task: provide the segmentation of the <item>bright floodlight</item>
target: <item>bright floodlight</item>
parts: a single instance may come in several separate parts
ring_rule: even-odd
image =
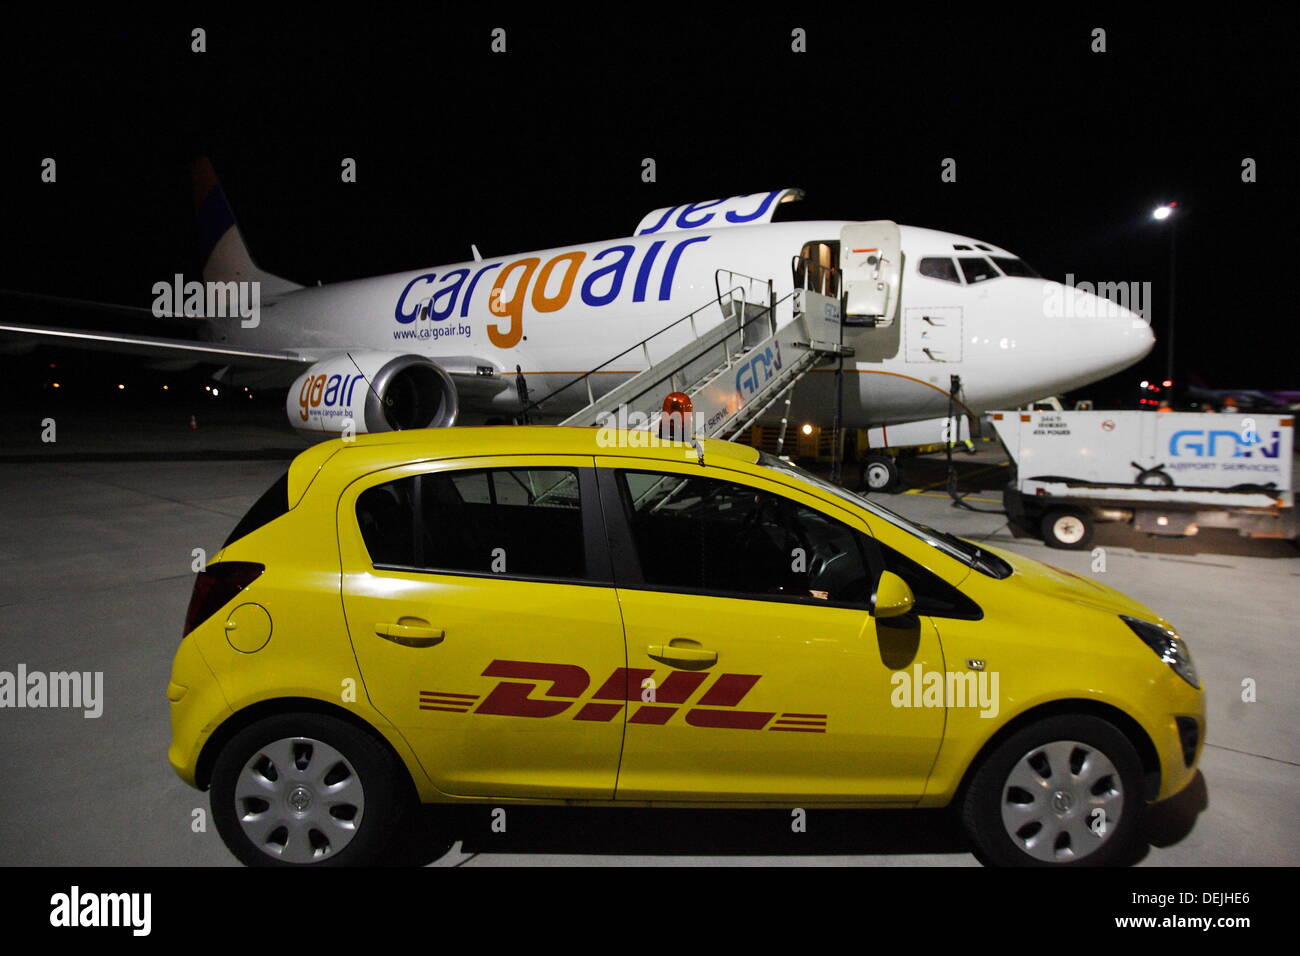
[[[1153,218],[1157,220],[1163,220],[1169,217],[1173,211],[1173,206],[1171,204],[1157,207],[1152,214]]]

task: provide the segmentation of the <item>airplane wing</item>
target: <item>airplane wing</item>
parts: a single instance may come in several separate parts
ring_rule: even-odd
[[[182,316],[159,318],[151,308],[72,298],[6,289],[0,291],[0,295],[7,299],[25,301],[49,307],[79,309],[111,313],[130,317],[137,321],[142,321],[155,324],[168,323],[174,326],[179,322],[186,322],[192,325],[197,325],[203,321],[202,317],[194,316]]]
[[[250,372],[272,372],[277,374],[244,380],[283,384],[293,380],[302,370],[320,360],[345,353],[347,349],[258,350],[192,340],[45,326],[0,323],[0,352],[8,345],[24,346],[41,344],[133,355],[148,358],[210,363]],[[451,376],[462,396],[489,396],[510,385],[498,363],[472,356],[429,356]]]
[[[159,358],[188,359],[197,362],[209,362],[254,369],[281,368],[314,363],[323,353],[310,351],[255,350],[199,341],[130,334],[102,332],[42,326],[0,323],[0,339],[10,342],[57,345],[73,348],[113,352]]]

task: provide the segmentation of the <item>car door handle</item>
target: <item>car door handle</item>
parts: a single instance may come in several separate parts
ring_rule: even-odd
[[[432,627],[427,624],[411,624],[378,622],[374,625],[375,633],[379,636],[402,645],[412,647],[429,647],[441,642],[445,636],[444,630]]]
[[[685,647],[659,644],[647,646],[647,653],[651,658],[664,663],[703,666],[709,666],[716,663],[718,659],[718,652],[698,647]]]

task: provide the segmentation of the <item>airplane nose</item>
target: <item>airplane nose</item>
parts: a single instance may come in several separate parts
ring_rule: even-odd
[[[1121,307],[1115,319],[1115,336],[1120,345],[1128,364],[1136,363],[1150,353],[1155,343],[1155,336],[1148,320],[1137,313]]]
[[[1111,374],[1132,366],[1150,353],[1155,343],[1155,337],[1149,321],[1141,315],[1108,299],[1094,297],[1098,326],[1094,331],[1095,336],[1093,349],[1099,371]]]

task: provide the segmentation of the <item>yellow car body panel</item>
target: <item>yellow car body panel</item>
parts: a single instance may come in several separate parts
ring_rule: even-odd
[[[402,761],[424,802],[475,801],[720,805],[940,806],[951,802],[980,751],[1011,722],[1039,707],[1085,705],[1120,711],[1149,741],[1159,763],[1158,799],[1169,797],[1193,779],[1196,761],[1185,762],[1175,717],[1194,717],[1204,742],[1204,696],[1157,657],[1120,619],[1120,613],[1166,624],[1146,607],[1102,584],[988,547],[1014,569],[1004,580],[988,577],[871,510],[790,474],[762,466],[752,448],[711,440],[701,442],[704,464],[688,446],[636,447],[637,436],[588,429],[494,427],[402,432],[323,442],[297,457],[287,473],[290,511],[225,547],[211,561],[256,561],[266,572],[184,638],[174,660],[170,690],[173,737],[168,760],[185,782],[201,786],[205,749],[227,723],[252,707],[292,698],[342,710],[381,733]],[[979,620],[920,616],[893,626],[863,610],[618,586],[381,569],[372,566],[357,524],[355,505],[361,491],[398,477],[447,469],[548,466],[659,471],[713,477],[775,492],[874,538],[960,590],[983,610]],[[899,706],[893,693],[900,674],[972,672],[998,676],[995,714],[945,698],[938,707]],[[233,611],[252,602],[267,610],[270,636],[251,653],[230,634]],[[423,636],[421,647],[382,635],[391,626]]]
[[[711,678],[692,699],[708,705],[710,687],[730,673],[758,677],[742,699],[665,715],[664,724],[648,722],[657,713],[653,707],[638,708],[628,722],[618,788],[620,800],[692,800],[709,803],[852,801],[885,804],[913,804],[922,792],[943,733],[943,709],[896,710],[890,706],[890,656],[899,645],[910,648],[909,660],[942,671],[943,657],[932,622],[923,618],[911,629],[892,628],[857,609],[620,587],[629,667],[647,670],[659,689],[658,704],[676,703],[665,699],[673,641],[690,641],[718,654]],[[782,495],[870,535],[865,516],[757,473],[729,468],[724,464],[706,469],[710,476],[741,482]],[[601,456],[596,463],[603,468],[645,469],[648,463],[635,457]],[[701,472],[698,463],[651,463],[653,471],[689,476]]]
[[[611,799],[614,793],[622,735],[622,722],[561,719],[491,712],[488,694],[495,681],[483,673],[492,661],[519,662],[515,667],[500,666],[501,675],[529,679],[525,663],[539,664],[537,681],[552,674],[563,692],[574,679],[577,694],[593,690],[591,682],[626,663],[618,601],[612,588],[478,576],[377,569],[373,567],[355,519],[357,496],[370,487],[412,475],[464,467],[461,460],[440,464],[407,465],[374,473],[350,484],[338,500],[339,545],[343,563],[343,593],[349,631],[372,704],[403,734],[420,756],[423,770],[442,794],[455,796]],[[548,455],[474,458],[475,468],[529,467],[592,468],[592,457]],[[374,625],[415,620],[446,635],[434,645],[413,648],[378,635]],[[532,709],[542,713],[575,709],[556,701],[539,701]],[[473,718],[463,711],[474,705]]]

